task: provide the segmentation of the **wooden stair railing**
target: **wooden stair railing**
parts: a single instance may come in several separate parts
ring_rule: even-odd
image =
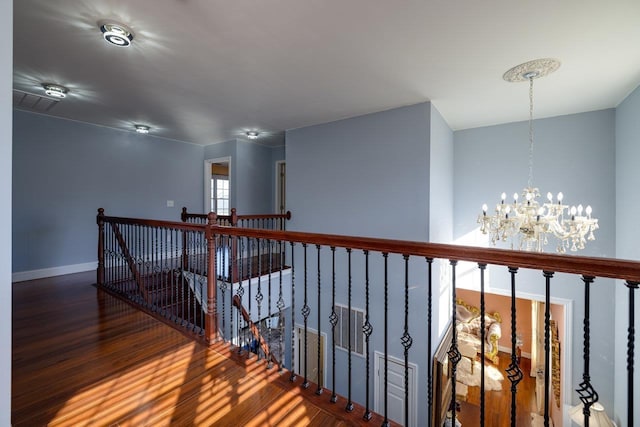
[[[148,303],[148,293],[146,284],[145,280],[137,269],[136,262],[131,255],[127,245],[117,224],[112,222],[111,226],[117,241],[119,245],[123,255],[134,278],[137,287],[144,301]]]
[[[268,343],[264,339],[258,328],[252,321],[247,311],[242,304],[242,302],[239,296],[235,295],[233,298],[233,306],[236,307],[241,314],[243,318],[248,325],[251,332],[255,339],[257,339],[261,349],[269,360],[271,362],[275,364],[280,365],[280,363],[273,354],[270,350]]]

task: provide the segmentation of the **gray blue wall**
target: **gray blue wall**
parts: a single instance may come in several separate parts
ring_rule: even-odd
[[[11,402],[11,340],[12,318],[11,263],[11,239],[12,217],[11,211],[12,169],[12,114],[11,110],[12,88],[12,78],[13,0],[0,2],[0,38],[5,41],[0,44],[0,206],[4,207],[0,211],[0,426],[10,426]]]
[[[616,253],[615,240],[615,160],[615,110],[609,109],[600,111],[557,117],[535,121],[534,174],[534,184],[545,196],[548,190],[555,194],[562,190],[567,204],[591,204],[600,223],[595,242],[590,242],[580,255],[614,257]],[[454,132],[454,239],[465,238],[471,233],[478,234],[476,220],[484,202],[490,206],[498,202],[503,191],[510,195],[516,192],[520,193],[528,181],[528,122],[520,122]],[[601,403],[608,409],[613,407],[613,398],[614,316],[614,285],[613,281],[599,280],[592,290],[592,301],[597,301],[598,309],[593,311],[591,320],[592,344],[591,372],[594,385],[600,394]],[[580,281],[559,274],[552,281],[552,295],[573,302],[573,328],[579,329],[584,315],[583,288]],[[518,292],[533,295],[544,295],[544,280],[541,275],[533,275],[525,270],[518,274]],[[569,367],[575,385],[582,377],[582,334],[575,333],[570,344],[574,363]],[[489,269],[488,289],[507,292],[509,284],[506,269]],[[577,404],[577,395],[572,393],[571,401]],[[547,251],[554,252],[553,246]]]
[[[638,171],[638,163],[640,159],[640,88],[637,88],[616,110],[616,233],[616,254],[618,258],[640,260],[640,228],[635,224],[640,210],[640,198],[637,193],[640,188],[640,175]],[[615,330],[620,331],[616,336],[615,373],[615,411],[620,417],[616,420],[619,425],[627,425],[626,412],[627,406],[626,339],[625,332],[628,327],[628,311],[629,291],[619,283],[616,290],[616,315]],[[636,351],[635,387],[634,396],[640,396],[640,376],[638,372],[638,351]],[[640,332],[640,318],[636,312],[636,319],[635,330]],[[636,424],[640,423],[639,416],[636,411]],[[640,306],[638,302],[636,290],[636,307]]]
[[[430,164],[431,158],[430,137],[431,105],[426,103],[314,126],[287,131],[286,137],[287,183],[287,204],[293,214],[288,229],[326,233],[421,241],[429,241]],[[426,401],[426,365],[427,343],[424,332],[427,328],[426,309],[426,261],[413,259],[410,264],[410,305],[409,332],[414,338],[409,361],[418,365],[418,419],[426,419],[428,409],[421,403]],[[401,256],[391,255],[389,259],[389,304],[392,316],[389,327],[389,354],[399,358],[403,358],[403,348],[400,341],[403,331],[404,284],[403,261]],[[371,353],[383,350],[383,327],[384,273],[381,254],[372,253],[370,257],[371,317],[374,332],[371,338]],[[352,305],[365,310],[364,255],[356,251],[352,255]],[[348,301],[347,263],[348,255],[343,248],[336,251],[336,302],[346,305]],[[320,253],[322,268],[321,280],[325,295],[321,299],[321,313],[330,314],[331,252],[324,247]],[[365,360],[358,356],[352,356],[353,400],[365,403]],[[338,349],[336,353],[337,392],[343,396],[347,393],[347,353]],[[311,314],[308,325],[317,330],[316,318],[318,306],[316,300],[317,278],[315,273],[309,285]],[[301,307],[303,249],[298,247],[296,254],[296,305]],[[308,248],[308,272],[317,270],[316,248]],[[440,143],[444,145],[450,136],[441,128]],[[327,378],[331,379],[332,369],[329,357],[326,370]],[[323,331],[329,330],[325,315],[320,326]],[[296,308],[297,323],[304,321]],[[372,399],[374,379],[370,380]],[[331,348],[331,336],[326,345]]]
[[[203,196],[203,150],[200,146],[35,114],[14,110],[13,165],[13,271],[18,272],[95,262],[97,249],[97,229],[95,218],[98,207],[104,207],[107,215],[150,218],[179,221],[181,206],[201,205]],[[167,207],[167,200],[174,200],[174,207]]]

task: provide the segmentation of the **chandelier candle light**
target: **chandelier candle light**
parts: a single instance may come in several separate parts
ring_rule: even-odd
[[[478,218],[481,233],[490,235],[491,243],[495,245],[497,241],[507,241],[510,237],[512,241],[511,248],[514,249],[515,236],[519,236],[519,250],[543,252],[544,247],[548,242],[548,236],[552,235],[558,240],[557,253],[565,253],[568,248],[572,251],[584,249],[586,240],[595,240],[593,231],[598,229],[598,220],[591,217],[592,209],[590,205],[585,208],[580,204],[576,207],[563,204],[563,192],[558,193],[554,202],[552,193],[547,193],[547,202],[539,203],[540,191],[533,186],[533,79],[543,77],[557,70],[560,64],[556,59],[538,59],[518,65],[509,70],[503,75],[503,79],[509,82],[529,81],[529,171],[528,186],[521,192],[522,198],[519,202],[519,193],[513,193],[513,203],[508,203],[506,193],[502,193],[501,202],[496,205],[495,212],[490,216],[486,203],[482,207],[482,213]]]

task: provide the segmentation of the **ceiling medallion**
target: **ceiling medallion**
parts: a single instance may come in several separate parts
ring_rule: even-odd
[[[61,99],[65,98],[69,90],[65,87],[61,85],[49,83],[43,83],[42,85],[45,91],[46,95],[54,98]]]
[[[100,30],[102,31],[104,39],[108,42],[114,45],[121,47],[126,47],[130,45],[133,39],[133,33],[129,28],[122,24],[111,22],[100,24]]]

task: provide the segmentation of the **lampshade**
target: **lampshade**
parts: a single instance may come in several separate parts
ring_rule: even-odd
[[[589,427],[615,427],[615,424],[610,420],[605,411],[603,406],[600,403],[596,402],[590,407]],[[583,411],[584,405],[581,403],[569,409],[569,413],[571,420],[581,427],[584,426],[584,416]]]

